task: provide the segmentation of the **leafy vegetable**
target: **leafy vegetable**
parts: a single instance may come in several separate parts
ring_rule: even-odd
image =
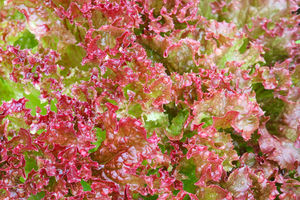
[[[40,200],[44,198],[45,194],[45,192],[40,192],[35,195],[31,195],[28,199],[29,200]]]
[[[91,191],[91,187],[88,183],[83,180],[80,181],[82,182],[80,182],[83,188],[83,191]]]
[[[29,30],[25,30],[19,38],[14,42],[14,46],[19,45],[21,49],[31,49],[37,46],[38,45],[38,41],[35,39],[35,35],[30,32]]]
[[[97,141],[92,144],[96,145],[96,147],[90,150],[89,149],[89,153],[93,153],[93,152],[97,151],[97,150],[101,145],[101,143],[105,140],[106,136],[106,134],[105,130],[101,130],[101,129],[96,127],[95,129],[96,131],[96,135]]]
[[[206,0],[158,0],[144,1],[138,0],[104,1],[49,0],[45,1],[31,0],[0,0],[0,199],[103,199],[216,200],[222,199],[299,200],[300,124],[299,3],[294,0]]]

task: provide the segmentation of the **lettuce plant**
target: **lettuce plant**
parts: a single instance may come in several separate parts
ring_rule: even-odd
[[[299,2],[295,0],[79,0],[0,0],[0,100],[0,199],[14,199],[77,200],[81,199],[118,200],[124,199],[167,200],[231,200],[258,199],[295,200],[300,198],[300,135],[300,69]]]

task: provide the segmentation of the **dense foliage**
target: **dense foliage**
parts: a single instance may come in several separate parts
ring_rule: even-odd
[[[77,200],[81,199],[118,200],[122,199],[171,200],[216,200],[220,199],[295,200],[300,198],[300,67],[299,2],[291,0],[86,0],[0,0],[0,162],[0,199],[62,199]]]

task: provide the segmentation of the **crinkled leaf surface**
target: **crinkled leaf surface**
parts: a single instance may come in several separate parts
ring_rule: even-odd
[[[48,0],[0,0],[0,199],[87,199],[116,200],[129,199],[191,200],[246,199],[295,200],[299,198],[300,124],[299,3],[295,0],[225,0],[163,0],[124,0],[120,1]]]

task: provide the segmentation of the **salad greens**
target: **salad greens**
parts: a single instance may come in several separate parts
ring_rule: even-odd
[[[293,0],[94,0],[0,0],[0,199],[38,200],[42,199],[69,200],[113,200],[134,199],[147,200],[246,200],[296,200],[300,198],[300,61],[300,28],[299,1]]]

